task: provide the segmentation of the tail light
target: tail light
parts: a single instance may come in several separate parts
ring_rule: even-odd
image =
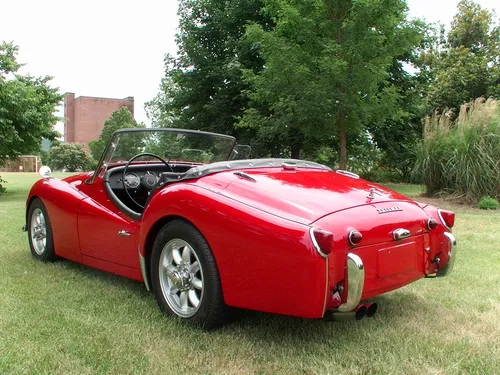
[[[326,258],[331,253],[333,245],[333,234],[327,231],[315,228],[310,228],[310,236],[314,246],[316,250],[322,257]]]
[[[427,222],[427,227],[429,230],[436,229],[438,226],[439,225],[437,221],[432,218],[429,218]]]
[[[455,218],[455,213],[451,211],[438,209],[438,213],[439,217],[444,226],[448,229],[450,229],[454,226]]]
[[[351,230],[348,235],[348,240],[350,245],[353,246],[357,245],[361,242],[362,238],[362,234],[356,230]]]

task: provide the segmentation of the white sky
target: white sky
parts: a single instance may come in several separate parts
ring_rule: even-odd
[[[150,100],[157,94],[160,81],[164,74],[163,60],[165,53],[175,54],[176,48],[174,37],[178,23],[176,0],[99,0],[70,1],[54,0],[17,0],[1,2],[0,10],[0,41],[12,41],[20,47],[18,61],[27,64],[20,72],[35,75],[50,75],[54,77],[53,86],[59,87],[61,92],[73,92],[78,96],[94,96],[123,98],[129,96],[135,96],[135,116],[138,121],[148,122],[144,109],[144,103]],[[449,25],[455,13],[458,0],[408,0],[410,16],[424,18],[431,22],[439,21]],[[500,4],[496,0],[475,0],[483,6],[491,10]]]

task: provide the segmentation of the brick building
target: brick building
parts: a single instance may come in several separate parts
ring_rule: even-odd
[[[66,93],[64,97],[64,115],[65,119],[64,130],[64,142],[70,142],[81,143],[88,145],[89,141],[98,139],[106,120],[108,120],[113,112],[125,106],[130,110],[133,117],[134,113],[134,97],[129,97],[122,99],[91,97],[82,96],[75,98],[75,93]]]

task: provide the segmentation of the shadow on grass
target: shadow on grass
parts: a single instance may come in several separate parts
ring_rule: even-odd
[[[308,345],[318,345],[317,343],[326,343],[338,349],[365,344],[365,340],[373,340],[373,334],[383,334],[383,330],[389,327],[393,330],[404,330],[407,323],[417,316],[435,316],[438,312],[430,301],[417,296],[413,293],[402,290],[394,294],[380,296],[371,300],[379,305],[378,314],[373,318],[365,318],[361,321],[327,322],[320,319],[307,319],[239,309],[234,309],[234,315],[225,327],[204,333],[198,328],[172,317],[165,317],[157,308],[153,294],[147,291],[143,284],[120,276],[115,275],[67,260],[61,260],[50,266],[52,266],[85,282],[90,289],[102,290],[105,295],[113,295],[113,289],[118,288],[126,294],[128,299],[137,299],[125,313],[140,326],[150,327],[150,323],[166,335],[181,333],[187,335],[186,348],[201,337],[238,338],[255,345],[277,345],[294,352]],[[24,253],[11,253],[12,261],[20,263],[31,257],[28,250]],[[38,264],[43,267],[48,265],[33,260],[33,264]],[[149,316],[149,323],[144,321],[144,316]]]

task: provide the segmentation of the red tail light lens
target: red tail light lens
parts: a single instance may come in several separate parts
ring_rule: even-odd
[[[454,226],[455,218],[455,213],[451,211],[445,210],[441,210],[441,208],[438,212],[440,218],[443,224],[449,229],[450,229]]]
[[[357,245],[361,242],[362,238],[362,234],[356,230],[351,230],[348,236],[348,240],[351,246],[353,246]]]
[[[427,226],[429,230],[436,229],[438,226],[439,225],[437,221],[431,218],[429,218],[427,222]]]
[[[333,245],[333,234],[327,231],[321,230],[322,229],[311,228],[310,233],[311,239],[316,250],[321,256],[325,258],[331,253]]]

